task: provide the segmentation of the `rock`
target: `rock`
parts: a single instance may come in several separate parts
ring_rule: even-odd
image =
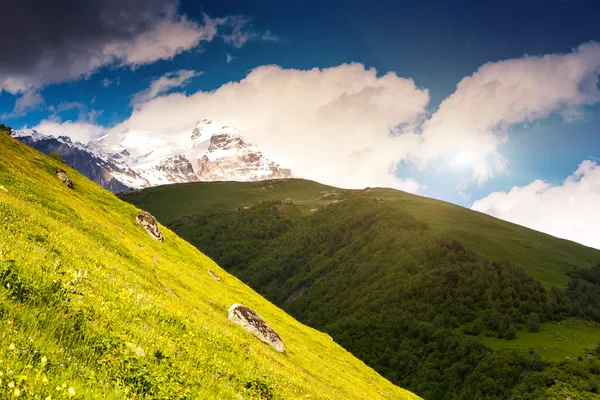
[[[65,171],[59,168],[56,169],[56,174],[59,179],[68,187],[71,189],[75,188],[74,187],[74,185]]]
[[[271,345],[279,352],[285,352],[285,347],[280,337],[256,312],[249,308],[240,304],[233,304],[228,311],[228,319],[239,325],[262,341]]]
[[[221,281],[221,278],[215,273],[211,270],[208,270],[208,272],[212,277],[218,281]]]
[[[141,225],[152,237],[160,242],[163,242],[163,237],[160,231],[156,220],[150,213],[146,212],[140,212],[136,217],[137,223]]]

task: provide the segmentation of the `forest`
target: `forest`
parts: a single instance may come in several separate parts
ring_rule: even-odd
[[[393,382],[429,400],[484,399],[541,399],[548,388],[564,384],[591,395],[597,392],[600,381],[600,365],[594,348],[588,356],[551,363],[545,360],[535,351],[495,351],[483,345],[479,338],[491,336],[511,341],[522,331],[536,332],[544,322],[577,317],[600,323],[600,267],[572,271],[566,288],[553,287],[549,290],[518,267],[504,260],[484,260],[455,240],[437,238],[429,233],[428,223],[417,220],[396,203],[375,198],[360,192],[306,215],[292,201],[265,201],[249,208],[201,216],[188,216],[171,223],[170,227],[235,275],[304,323],[330,334],[332,338]]]

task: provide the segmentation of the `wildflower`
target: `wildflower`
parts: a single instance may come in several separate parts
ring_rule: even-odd
[[[14,388],[15,386],[14,382],[10,382],[8,385],[9,388]]]
[[[42,378],[42,383],[44,384],[48,384],[49,382],[46,376],[44,375]]]
[[[19,389],[17,388],[16,388],[13,393],[14,398],[15,397],[19,397],[21,393]]]
[[[10,344],[8,349],[11,350],[11,351],[16,349],[15,345],[13,344],[15,343],[12,343]]]
[[[45,364],[47,361],[47,359],[44,355],[41,359],[42,364]]]
[[[69,396],[73,397],[73,395],[74,397],[76,393],[75,391],[72,387],[69,387],[68,392]]]
[[[45,400],[52,400],[52,396],[50,395],[48,396],[47,396]]]

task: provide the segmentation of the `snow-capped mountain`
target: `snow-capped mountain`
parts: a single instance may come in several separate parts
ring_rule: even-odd
[[[20,131],[15,133],[15,138],[44,153],[59,152],[68,164],[102,186],[114,192],[118,192],[165,184],[201,181],[220,181],[224,180],[251,181],[291,177],[292,173],[267,157],[256,147],[244,140],[237,129],[219,124],[206,119],[197,123],[191,131],[171,132],[112,131],[103,137],[85,144],[71,141],[68,137],[62,136],[55,137],[42,134],[35,131]]]

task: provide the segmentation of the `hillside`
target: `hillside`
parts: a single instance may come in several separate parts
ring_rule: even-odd
[[[303,180],[281,180],[255,183],[199,183],[154,188],[122,195],[126,200],[155,213],[159,219],[261,293],[306,324],[327,332],[339,343],[388,378],[428,400],[481,399],[564,399],[564,392],[573,399],[597,398],[600,385],[600,364],[597,360],[600,314],[600,251],[562,240],[450,204],[388,189],[342,190]]]
[[[369,196],[395,202],[411,215],[428,223],[430,233],[439,238],[451,238],[459,241],[468,248],[489,259],[505,259],[525,269],[529,275],[541,281],[548,290],[553,286],[565,287],[569,279],[566,273],[581,268],[588,268],[600,262],[600,251],[566,240],[561,239],[449,203],[392,189],[370,189]],[[330,193],[352,193],[356,191],[338,189],[311,181],[296,179],[288,179],[247,183],[237,182],[208,182],[155,187],[120,195],[123,199],[154,213],[161,222],[168,224],[184,216],[201,216],[256,204],[266,200],[292,200],[306,214],[316,205],[329,203],[335,199]]]
[[[0,398],[105,399],[145,398],[176,399],[287,399],[300,398],[323,399],[418,399],[414,395],[391,384],[334,342],[325,334],[304,326],[257,294],[193,247],[161,225],[164,242],[156,241],[136,223],[137,208],[120,200],[73,170],[0,132]],[[236,302],[252,308],[274,328],[285,344],[286,352],[281,354],[228,320],[228,308]],[[65,170],[75,186],[71,190],[56,175],[57,166]],[[209,268],[221,277],[219,282],[208,273]]]

